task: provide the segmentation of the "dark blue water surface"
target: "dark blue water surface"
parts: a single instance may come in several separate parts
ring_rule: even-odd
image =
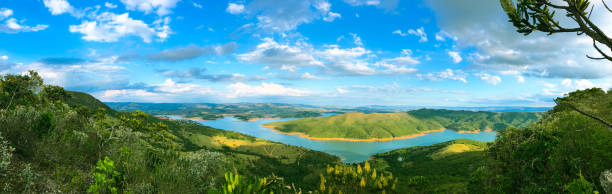
[[[495,141],[496,132],[464,133],[458,133],[452,130],[446,130],[442,132],[431,133],[421,136],[409,139],[396,140],[381,142],[360,142],[338,141],[323,141],[311,140],[294,135],[288,135],[275,132],[267,128],[260,126],[265,123],[280,121],[295,120],[295,118],[275,119],[265,119],[254,121],[241,121],[232,117],[224,117],[226,118],[208,121],[197,121],[201,124],[220,129],[233,131],[260,138],[285,144],[304,147],[310,149],[324,152],[338,156],[344,159],[343,161],[347,163],[353,163],[368,160],[369,156],[374,154],[386,152],[397,149],[409,147],[430,145],[457,139],[469,139],[487,142]],[[170,117],[176,119],[182,118],[177,116]]]

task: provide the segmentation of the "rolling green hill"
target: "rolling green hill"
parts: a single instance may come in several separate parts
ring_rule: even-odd
[[[502,130],[511,126],[522,127],[536,121],[541,117],[542,113],[536,112],[511,112],[505,113],[462,111],[427,109],[421,109],[402,113],[373,113],[369,114],[359,113],[349,113],[327,117],[309,118],[297,120],[267,123],[265,126],[286,133],[300,133],[315,139],[320,138],[345,138],[349,139],[398,138],[422,133],[434,130],[447,129],[471,132],[481,130]]]
[[[472,140],[462,139],[426,146],[420,146],[400,149],[372,156],[371,165],[378,170],[390,172],[404,182],[398,185],[398,190],[408,193],[467,193],[467,186],[470,180],[471,173],[478,168],[484,160],[484,151],[487,147],[487,143]],[[410,181],[420,178],[421,184],[411,184]]]

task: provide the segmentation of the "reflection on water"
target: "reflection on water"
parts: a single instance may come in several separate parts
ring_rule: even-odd
[[[267,128],[260,126],[265,123],[279,121],[295,120],[295,118],[275,119],[265,119],[254,121],[241,121],[232,117],[225,117],[225,118],[209,121],[197,121],[200,123],[212,127],[225,130],[233,131],[260,138],[291,145],[304,147],[310,149],[324,152],[338,156],[344,159],[344,162],[351,163],[364,161],[374,154],[386,152],[397,149],[416,146],[430,145],[456,139],[469,139],[487,142],[493,141],[496,136],[496,132],[464,133],[460,133],[450,130],[446,130],[442,132],[432,133],[409,139],[396,140],[381,142],[359,142],[337,141],[321,141],[311,140],[294,135],[289,135],[277,133]],[[180,117],[174,116],[170,117],[174,119],[179,119]]]

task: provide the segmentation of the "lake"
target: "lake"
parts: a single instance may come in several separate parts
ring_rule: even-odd
[[[288,135],[275,132],[267,128],[260,126],[265,123],[280,121],[295,120],[295,118],[273,119],[265,119],[253,121],[242,121],[232,117],[225,117],[221,119],[206,121],[197,121],[201,124],[220,129],[238,132],[259,138],[291,145],[304,147],[310,149],[332,154],[344,159],[343,162],[350,163],[361,162],[369,159],[369,156],[379,153],[382,153],[397,149],[416,146],[425,146],[457,139],[469,139],[487,142],[495,141],[496,132],[464,133],[460,133],[450,130],[446,130],[442,132],[431,133],[421,136],[409,139],[405,139],[380,142],[360,142],[338,141],[321,141],[311,140],[294,135]],[[174,119],[179,119],[180,117],[174,116],[170,117]]]

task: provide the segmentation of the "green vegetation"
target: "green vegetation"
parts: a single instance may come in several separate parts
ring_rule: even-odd
[[[237,133],[210,128],[188,120],[175,121],[160,119],[139,111],[115,112],[87,94],[63,91],[60,87],[44,85],[41,78],[34,71],[26,75],[7,75],[0,78],[0,193],[280,193],[564,193],[609,193],[612,183],[612,130],[608,121],[612,120],[612,91],[606,92],[597,88],[572,92],[554,101],[558,104],[537,122],[524,128],[510,127],[499,132],[499,136],[493,144],[468,140],[458,140],[427,146],[412,147],[374,155],[370,161],[358,164],[342,164],[336,157],[323,153],[255,138]],[[460,113],[454,111],[418,110],[407,113],[390,114],[391,118],[410,118],[416,121],[447,118],[435,124],[443,126],[485,118],[493,129],[496,122],[504,122],[509,125],[525,126],[519,121],[532,119],[540,114],[507,114],[480,112]],[[386,121],[384,114],[351,113],[363,116],[377,116],[362,125]],[[356,123],[363,118],[347,117],[337,121]]]
[[[494,130],[503,130],[511,126],[522,127],[527,126],[541,117],[542,113],[536,112],[514,112],[498,113],[479,111],[480,112],[428,109],[421,109],[403,113],[373,113],[369,114],[359,113],[349,113],[327,117],[317,118],[308,118],[290,121],[274,122],[264,125],[283,132],[299,132],[315,138],[347,138],[356,139],[389,138],[407,136],[421,133],[425,131],[444,129],[448,129],[464,131],[471,131],[491,129]]]
[[[524,129],[511,128],[501,132],[493,144],[487,151],[486,163],[471,175],[475,177],[469,190],[474,193],[497,193],[501,192],[510,193],[559,193],[563,192],[580,193],[576,189],[589,193],[593,190],[603,191],[603,185],[611,183],[600,179],[606,170],[612,169],[612,129],[604,122],[612,120],[612,91],[606,92],[597,88],[571,92],[566,96],[555,100],[558,104],[542,118],[539,122]],[[603,123],[593,118],[602,119]]]
[[[220,130],[200,125],[191,121],[173,121],[156,118],[139,111],[127,112],[115,112],[94,98],[84,93],[67,92],[60,88],[43,85],[42,80],[34,71],[27,75],[8,75],[0,77],[0,176],[0,193],[45,193],[52,192],[73,193],[204,193],[221,187],[225,182],[223,178],[226,172],[237,171],[247,177],[266,177],[274,174],[301,188],[314,190],[319,179],[319,175],[327,165],[337,164],[340,159],[323,153],[254,138],[237,133]]]
[[[204,120],[213,120],[227,116],[233,116],[238,119],[246,121],[247,120],[262,118],[294,118],[317,117],[321,116],[321,113],[329,111],[322,109],[296,105],[269,103],[246,103],[224,104],[202,103],[108,103],[114,109],[131,111],[138,110],[155,115],[180,115],[187,118],[194,118]]]
[[[422,146],[400,149],[385,153],[373,155],[371,163],[373,168],[383,171],[387,171],[399,179],[398,190],[407,193],[466,193],[471,174],[484,159],[484,151],[487,147],[487,143],[471,140],[461,139],[428,146]],[[419,184],[412,184],[410,183],[419,180]]]

